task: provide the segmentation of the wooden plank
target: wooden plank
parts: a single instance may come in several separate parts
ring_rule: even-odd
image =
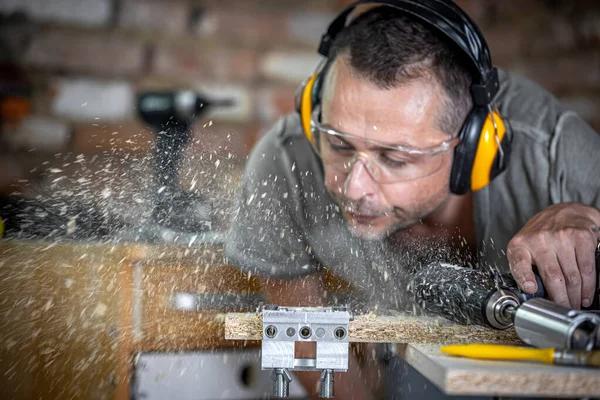
[[[139,292],[141,296],[141,330],[140,347],[147,351],[159,351],[239,348],[244,344],[225,340],[224,335],[224,312],[235,308],[223,308],[218,299],[228,296],[240,296],[240,299],[259,299],[260,287],[256,278],[247,276],[234,267],[224,265],[222,257],[214,259],[201,257],[193,260],[187,258],[182,262],[170,262],[157,261],[141,266],[141,285]],[[178,293],[185,293],[199,295],[214,303],[205,304],[198,312],[174,309],[172,302],[173,296]],[[247,310],[254,309],[259,305],[257,300],[253,305],[236,304],[235,306]]]
[[[549,365],[535,362],[520,362],[475,360],[446,356],[441,354],[437,345],[409,345],[402,358],[443,392],[449,395],[496,396],[527,396],[561,398],[600,397],[600,373],[598,369]]]
[[[195,245],[191,247],[172,245],[158,244],[154,245],[135,243],[128,243],[126,249],[128,258],[152,265],[172,265],[189,266],[194,268],[226,265],[224,254],[224,249],[221,245],[205,244]]]
[[[116,267],[123,256],[114,246],[74,245],[68,243],[58,244],[2,240],[0,244],[3,278],[0,284],[0,290],[5,296],[0,310],[2,318],[0,337],[8,339],[17,366],[24,363],[16,376],[11,374],[8,385],[20,387],[28,385],[28,393],[20,392],[15,398],[112,398],[114,388],[110,377],[115,376],[113,347],[114,341],[109,333],[117,326],[119,305],[119,279]],[[4,363],[0,368],[0,375],[6,372]],[[20,288],[20,293],[9,288]]]
[[[128,398],[133,356],[142,351],[171,351],[257,347],[257,342],[232,342],[224,339],[224,315],[218,300],[221,295],[255,296],[261,291],[257,280],[226,264],[222,247],[205,244],[192,249],[173,246],[71,242],[55,243],[0,239],[0,398]],[[217,298],[201,312],[174,310],[169,302],[176,292],[198,293]]]
[[[355,316],[354,320],[350,322],[348,336],[350,342],[390,343],[441,344],[464,343],[495,343],[514,344],[521,343],[513,330],[496,330],[475,325],[469,326],[456,324],[442,318],[382,316],[377,316],[368,314]],[[246,313],[229,313],[225,321],[225,338],[233,340],[262,340],[262,316],[258,314]]]
[[[20,263],[20,254],[16,252],[10,252],[0,249],[0,399],[31,399],[36,398],[35,388],[36,376],[39,360],[37,356],[36,319],[31,318],[32,306],[35,301],[36,293],[34,276],[35,268],[31,265]]]
[[[133,373],[134,341],[134,322],[133,318],[134,302],[133,292],[134,288],[134,265],[127,261],[122,261],[119,269],[120,283],[120,289],[119,293],[120,301],[120,306],[118,312],[118,328],[111,333],[116,336],[117,341],[116,359],[116,375],[111,378],[115,385],[114,400],[126,400],[130,398],[130,386]]]
[[[223,309],[217,300],[213,307],[207,306],[197,312],[177,310],[173,308],[171,301],[175,293],[197,294],[209,298],[213,296],[217,299],[222,295],[233,295],[259,297],[261,289],[257,278],[241,272],[238,268],[228,265],[225,259],[223,247],[219,245],[205,244],[189,247],[161,245],[130,244],[128,248],[128,257],[136,260],[140,273],[140,287],[136,287],[136,300],[140,306],[139,337],[136,342],[136,348],[146,351],[168,351],[228,349],[246,347],[258,347],[260,343],[247,343],[227,341],[224,337],[224,313],[229,310]],[[254,309],[257,304],[246,308]]]

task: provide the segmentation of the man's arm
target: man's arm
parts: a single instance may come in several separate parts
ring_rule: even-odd
[[[255,275],[284,279],[290,279],[308,275],[316,271],[316,264],[312,256],[306,250],[309,246],[306,240],[302,210],[303,206],[303,188],[298,184],[301,171],[295,167],[290,154],[291,150],[283,147],[281,137],[286,129],[285,119],[281,119],[254,147],[247,163],[232,212],[225,244],[226,255],[231,263]]]
[[[508,244],[507,255],[512,274],[522,291],[533,294],[537,289],[532,266],[536,266],[550,298],[561,305],[574,308],[587,307],[593,302],[593,295],[600,282],[596,282],[594,251],[600,238],[598,230],[600,222],[600,136],[574,113],[566,112],[559,119],[554,137],[550,144],[550,157],[551,173],[549,178],[550,194],[553,205],[535,215]]]

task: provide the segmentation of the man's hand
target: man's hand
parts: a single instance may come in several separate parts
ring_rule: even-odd
[[[536,266],[550,299],[561,305],[577,309],[589,306],[592,302],[596,286],[595,251],[599,238],[598,229],[600,225],[600,211],[592,207],[577,203],[564,203],[551,206],[535,215],[507,245],[507,256],[512,274],[522,291],[528,293],[536,293],[537,287],[532,267]]]

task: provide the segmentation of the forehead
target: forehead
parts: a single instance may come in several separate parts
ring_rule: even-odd
[[[448,135],[437,127],[436,118],[443,102],[444,97],[440,86],[432,79],[423,78],[410,81],[393,88],[381,88],[355,72],[348,66],[346,58],[342,56],[335,61],[331,67],[324,84],[322,116],[322,123],[342,132],[350,133],[357,136],[392,144],[404,144],[417,147],[423,147],[433,145],[448,139]]]

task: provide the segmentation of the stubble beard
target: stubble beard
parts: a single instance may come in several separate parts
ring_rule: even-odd
[[[371,229],[368,224],[352,224],[348,219],[347,212],[364,212],[365,210],[353,203],[345,202],[342,196],[335,196],[330,194],[342,212],[343,217],[351,234],[355,237],[366,240],[374,241],[383,240],[402,232],[421,222],[441,208],[447,201],[449,197],[449,192],[444,196],[440,195],[436,196],[423,206],[419,207],[412,211],[407,211],[405,208],[395,207],[385,211],[376,211],[371,207],[367,208],[368,213],[383,216],[393,216],[396,220],[388,228],[379,230]]]

